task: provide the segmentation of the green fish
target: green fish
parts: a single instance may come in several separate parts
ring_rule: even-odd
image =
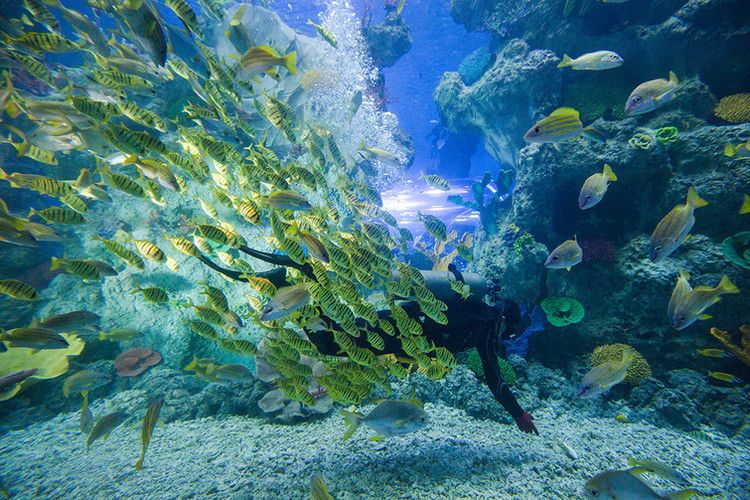
[[[70,376],[65,379],[63,385],[63,394],[67,399],[71,393],[81,393],[89,391],[105,385],[110,382],[111,378],[106,374],[101,373],[89,370],[82,370]]]
[[[677,205],[658,223],[651,236],[650,242],[649,259],[655,262],[670,255],[686,241],[689,233],[695,222],[694,210],[708,205],[708,203],[700,197],[694,188],[690,187],[688,191],[687,197],[685,205]]]
[[[579,136],[583,131],[583,125],[580,119],[578,111],[572,108],[558,108],[549,115],[536,123],[528,130],[524,137],[525,141],[540,143],[551,143],[562,142]]]
[[[310,203],[302,196],[292,191],[284,190],[280,191],[275,191],[269,194],[266,198],[266,202],[274,208],[285,210],[299,210],[303,211],[310,210],[312,207]]]
[[[593,499],[610,500],[614,499],[619,500],[686,500],[700,493],[694,489],[687,489],[671,493],[667,495],[660,495],[635,475],[642,472],[657,472],[644,468],[636,467],[624,470],[611,470],[599,473],[585,483],[585,498]]]
[[[150,442],[154,428],[158,420],[159,414],[164,402],[163,399],[159,398],[150,403],[147,409],[143,422],[141,433],[142,449],[140,457],[135,464],[135,470],[141,470],[145,456],[146,451]]]
[[[349,427],[344,435],[343,439],[349,439],[363,422],[374,429],[380,436],[387,437],[404,435],[419,430],[429,422],[428,414],[420,407],[412,403],[401,400],[386,400],[377,405],[368,415],[341,410],[340,413],[344,416]]]
[[[35,350],[50,349],[66,349],[69,345],[65,338],[58,333],[54,331],[34,326],[17,328],[6,331],[0,330],[0,342],[6,342],[12,347],[21,347],[30,348]]]
[[[32,323],[35,326],[61,333],[74,331],[82,329],[89,330],[95,329],[100,319],[100,315],[84,310],[79,310],[51,316],[41,320],[37,320]]]
[[[81,393],[83,398],[82,403],[80,419],[80,428],[82,433],[87,434],[91,432],[94,422],[94,418],[92,413],[88,405],[88,391],[84,391]]]
[[[261,321],[270,321],[282,318],[288,315],[307,304],[310,298],[310,294],[306,285],[303,283],[278,289],[263,311],[260,318]]]
[[[724,275],[716,287],[700,286],[693,289],[688,282],[689,276],[685,271],[681,270],[668,306],[668,313],[672,326],[678,330],[682,330],[700,319],[710,319],[709,315],[703,314],[706,309],[719,301],[722,294],[737,294],[741,291]]]
[[[746,142],[735,145],[730,144],[726,144],[724,148],[724,153],[727,157],[741,159],[750,159],[750,140],[746,141]]]
[[[311,481],[311,500],[334,500],[334,497],[329,493],[324,481],[318,474],[313,474]]]
[[[106,439],[111,432],[125,421],[128,416],[125,412],[117,411],[104,416],[98,419],[90,433],[86,445],[86,452],[88,453],[91,444],[100,438]]]

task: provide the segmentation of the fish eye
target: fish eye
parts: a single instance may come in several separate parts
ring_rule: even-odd
[[[596,496],[598,492],[597,490],[593,489],[589,491],[592,496]]]
[[[554,256],[553,255],[552,260],[558,260],[559,258],[558,256]]]
[[[539,133],[540,132],[540,128],[539,127],[535,127],[534,130],[535,133]]]

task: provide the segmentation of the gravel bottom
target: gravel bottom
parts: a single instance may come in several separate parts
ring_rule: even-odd
[[[309,498],[311,475],[321,475],[336,499],[390,498],[579,498],[584,481],[601,470],[625,468],[627,456],[660,460],[675,466],[702,492],[732,499],[745,498],[750,488],[750,447],[748,443],[717,436],[699,440],[679,431],[663,429],[644,424],[620,424],[611,419],[585,419],[567,414],[557,415],[552,407],[535,414],[542,436],[530,436],[496,422],[473,419],[460,410],[428,403],[425,408],[431,417],[430,427],[409,435],[380,442],[369,441],[374,432],[362,427],[349,442],[341,441],[345,426],[339,416],[297,425],[277,425],[264,420],[239,417],[176,422],[156,427],[143,470],[137,472],[133,466],[140,453],[140,424],[126,424],[115,430],[107,440],[95,442],[87,456],[76,412],[0,436],[0,483],[16,498]],[[646,479],[660,494],[680,487],[650,475]],[[571,458],[560,443],[571,446],[578,458]]]

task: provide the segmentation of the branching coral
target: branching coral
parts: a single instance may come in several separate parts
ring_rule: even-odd
[[[750,122],[750,93],[741,93],[723,97],[714,109],[714,115],[725,121],[732,123],[743,123]]]
[[[741,338],[739,346],[732,342],[732,336],[726,331],[720,330],[714,327],[713,326],[710,330],[711,335],[724,345],[731,353],[750,368],[750,324],[745,324],[740,326]]]
[[[633,359],[625,377],[625,381],[632,386],[638,385],[645,379],[651,376],[651,370],[649,365],[645,358],[633,348],[626,344],[615,343],[596,347],[591,355],[591,366],[598,366],[606,362],[613,360],[620,360],[623,355],[623,351],[626,349],[631,351],[633,355]]]

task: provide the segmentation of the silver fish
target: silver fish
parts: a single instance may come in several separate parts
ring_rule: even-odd
[[[608,188],[610,182],[616,181],[617,177],[611,169],[609,165],[605,164],[602,173],[595,173],[586,179],[579,194],[579,207],[583,210],[593,207],[601,201]]]
[[[580,246],[575,239],[572,240],[567,240],[554,249],[549,255],[544,264],[546,268],[553,269],[569,269],[582,261],[583,252]]]
[[[349,426],[343,438],[348,440],[362,423],[373,428],[380,436],[387,437],[404,435],[419,430],[428,423],[428,414],[418,406],[405,400],[386,400],[379,404],[366,416],[358,413],[345,411],[340,412],[345,418]]]
[[[599,473],[585,483],[584,498],[607,500],[615,499],[620,500],[685,500],[700,493],[696,490],[690,489],[683,490],[666,495],[661,495],[656,492],[634,474],[647,471],[637,467],[624,470],[612,470]]]
[[[677,86],[680,82],[674,72],[670,71],[668,80],[664,79],[656,79],[645,82],[637,86],[630,95],[626,103],[625,109],[626,115],[639,115],[653,110],[673,100]]]

